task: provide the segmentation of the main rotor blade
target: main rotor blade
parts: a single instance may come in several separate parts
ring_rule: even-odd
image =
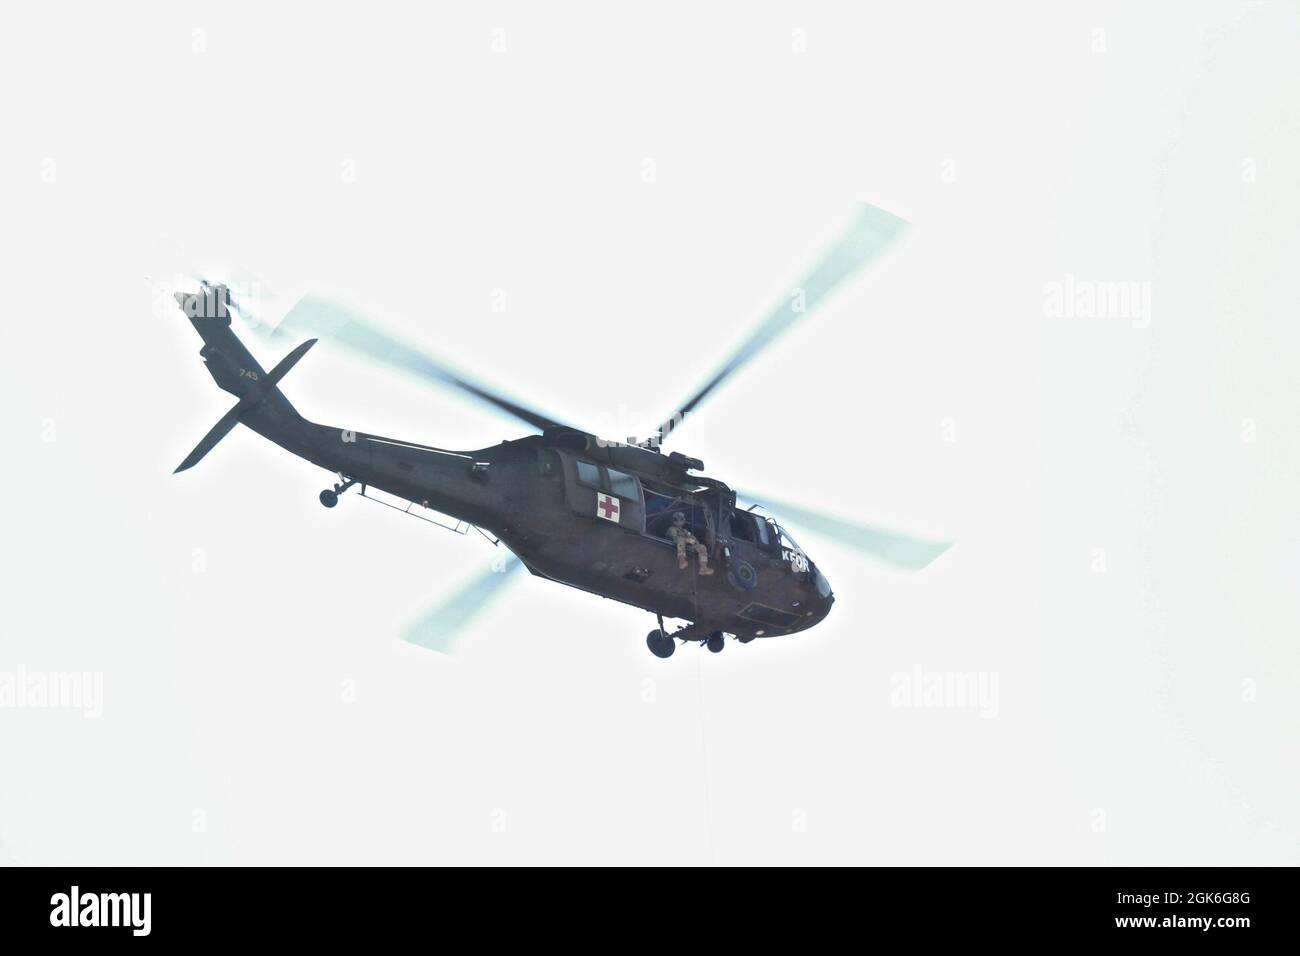
[[[540,430],[558,426],[559,422],[472,381],[416,347],[405,343],[374,325],[355,311],[323,298],[307,295],[297,302],[275,329],[274,336],[300,337],[305,334],[311,334],[334,341],[362,355],[402,370],[424,380],[460,389]]]
[[[510,554],[500,568],[494,567],[477,576],[407,629],[404,638],[408,642],[443,653],[451,653],[459,636],[478,613],[485,609],[500,592],[501,587],[508,582],[523,565],[516,556]]]
[[[775,308],[720,367],[659,429],[660,439],[665,438],[719,386],[808,313],[840,284],[888,248],[907,226],[905,221],[878,207],[862,203],[851,225],[822,255],[795,288],[789,299]]]
[[[877,527],[860,524],[808,509],[762,497],[742,494],[747,500],[758,501],[781,522],[787,521],[797,529],[805,529],[861,551],[892,565],[909,570],[921,570],[951,547],[952,542],[931,542]]]

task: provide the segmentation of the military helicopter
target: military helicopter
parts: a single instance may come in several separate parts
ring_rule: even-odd
[[[336,483],[318,493],[321,504],[332,509],[352,487],[368,498],[377,490],[393,497],[411,514],[437,513],[455,519],[455,530],[478,529],[513,556],[445,602],[407,639],[439,649],[519,566],[533,575],[636,607],[655,615],[657,626],[645,640],[657,658],[671,657],[679,642],[698,642],[717,654],[729,634],[741,643],[802,632],[826,618],[835,598],[825,574],[775,518],[737,504],[737,493],[722,481],[704,475],[701,460],[662,447],[674,430],[724,382],[846,280],[895,241],[906,222],[876,206],[862,205],[846,229],[797,285],[790,301],[775,308],[716,371],[646,440],[610,441],[548,417],[454,371],[428,354],[399,341],[350,309],[309,294],[270,329],[232,296],[230,286],[201,279],[197,292],[176,292],[174,299],[204,341],[200,354],[217,385],[239,399],[175,470],[191,469],[238,423],[338,477]],[[300,415],[279,387],[283,378],[320,338],[470,395],[539,431],[478,450],[454,451],[311,422]],[[785,505],[790,520],[905,568],[922,568],[948,547]],[[232,313],[277,342],[310,335],[267,373],[232,330]],[[674,541],[685,532],[699,545],[686,561]],[[670,632],[664,618],[686,622]]]

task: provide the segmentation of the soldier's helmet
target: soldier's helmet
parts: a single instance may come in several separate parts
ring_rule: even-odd
[[[674,525],[685,525],[685,517],[683,512],[678,511],[673,514],[672,520]]]

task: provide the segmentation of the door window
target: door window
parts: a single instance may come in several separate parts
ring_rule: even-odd
[[[608,477],[608,491],[615,496],[626,499],[634,499],[638,497],[636,480],[632,475],[613,469],[606,469]]]
[[[576,462],[577,468],[577,478],[579,483],[597,490],[602,490],[599,467],[592,463],[580,460]]]
[[[579,459],[576,463],[578,484],[627,500],[640,501],[637,479],[633,475],[616,469],[607,468]]]

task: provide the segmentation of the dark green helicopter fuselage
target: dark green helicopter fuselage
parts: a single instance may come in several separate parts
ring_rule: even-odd
[[[789,634],[807,629],[826,616],[834,599],[825,576],[773,521],[736,508],[734,492],[721,482],[689,473],[703,467],[697,460],[635,445],[607,443],[576,429],[560,427],[474,451],[451,451],[308,421],[295,410],[277,383],[311,343],[305,343],[268,375],[234,334],[219,296],[177,294],[176,299],[206,343],[200,352],[218,385],[241,400],[228,416],[227,432],[236,420],[287,450],[366,489],[376,489],[483,529],[506,545],[534,575],[691,624],[675,636],[698,640],[717,630],[745,639]],[[692,530],[706,546],[717,573],[701,576],[694,555],[682,570],[675,545],[667,537],[667,525],[675,511],[685,512]],[[225,434],[221,423],[181,467],[190,467]]]

